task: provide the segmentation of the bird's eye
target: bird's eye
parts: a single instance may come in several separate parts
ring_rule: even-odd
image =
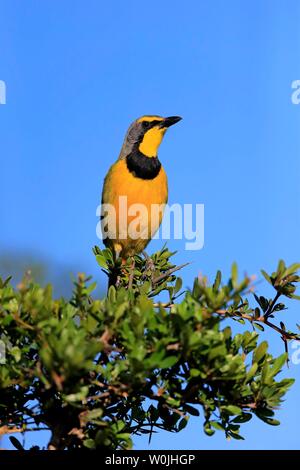
[[[143,128],[146,129],[150,128],[151,124],[149,121],[143,121]]]

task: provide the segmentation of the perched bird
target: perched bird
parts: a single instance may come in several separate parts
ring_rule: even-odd
[[[102,206],[101,221],[104,244],[112,250],[117,260],[120,256],[124,262],[127,258],[143,251],[161,224],[163,210],[156,216],[151,215],[153,205],[164,206],[168,199],[168,186],[166,174],[157,155],[159,146],[168,128],[182,119],[178,115],[165,118],[153,115],[145,115],[134,121],[128,129],[118,160],[112,165],[107,174],[104,181],[102,196]],[[107,211],[107,205],[113,208],[112,212]],[[130,229],[136,228],[136,232],[131,234]]]

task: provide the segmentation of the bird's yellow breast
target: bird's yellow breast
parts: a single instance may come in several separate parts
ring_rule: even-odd
[[[111,168],[107,176],[105,183],[106,188],[109,194],[110,203],[116,203],[116,199],[121,195],[126,195],[128,199],[128,205],[131,204],[138,203],[145,204],[147,207],[152,204],[161,204],[166,202],[168,193],[167,184],[167,178],[163,167],[155,179],[146,179],[138,178],[128,170],[125,159],[122,160],[118,160]]]
[[[138,252],[144,249],[150,239],[158,229],[162,218],[162,211],[156,221],[151,219],[153,205],[159,206],[167,203],[168,193],[167,176],[162,166],[156,178],[150,179],[137,178],[133,173],[128,170],[126,160],[122,159],[117,161],[110,169],[105,179],[102,199],[102,203],[106,204],[110,204],[114,206],[116,215],[117,233],[116,239],[112,240],[113,245],[117,243],[121,245],[124,253],[129,254],[132,252]],[[136,204],[141,204],[147,210],[147,216],[144,211],[140,221],[143,230],[148,232],[144,242],[140,240],[130,240],[130,236],[125,240],[120,240],[119,233],[130,225],[130,223],[137,217],[134,210]],[[123,201],[120,206],[120,196],[126,196],[127,214],[124,213],[124,208]],[[134,209],[131,214],[130,207]]]

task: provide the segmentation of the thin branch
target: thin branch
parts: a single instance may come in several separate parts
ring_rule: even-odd
[[[170,269],[153,280],[153,284],[156,284],[162,280],[168,277],[175,272],[190,264],[191,263],[185,263],[183,264]]]
[[[10,427],[6,425],[5,425],[1,427],[0,428],[0,436],[2,435],[9,434],[20,433],[38,431],[45,430],[49,430],[49,428],[47,427],[25,428],[21,428],[14,426],[15,427]]]
[[[278,332],[282,337],[284,339],[292,340],[292,339],[300,341],[300,335],[299,335],[293,333],[289,333],[285,331],[284,330],[273,323],[270,322],[265,316],[261,316],[257,318],[254,317],[250,315],[238,312],[234,313],[236,312],[231,313],[226,310],[216,310],[216,313],[230,317],[237,317],[242,318],[251,322],[251,323],[255,322],[264,324]]]
[[[280,291],[279,293],[278,291],[277,293],[264,315],[266,321],[273,312],[273,310],[277,301],[281,295]]]
[[[174,307],[176,305],[175,303],[171,303],[169,302],[165,303],[157,302],[158,303],[153,303],[153,307],[158,308],[156,307],[170,308]]]
[[[135,263],[135,259],[133,257],[132,259],[132,263],[131,263],[129,279],[128,286],[128,290],[132,289],[133,282],[134,276]]]
[[[280,333],[283,339],[287,339],[291,340],[292,339],[300,341],[300,336],[296,334],[292,333],[288,333],[274,324],[265,319],[264,319],[263,323],[265,324],[279,333]]]
[[[12,315],[14,316],[14,320],[25,329],[28,329],[33,331],[36,329],[33,326],[25,322],[20,318],[18,314],[14,314],[16,315]]]

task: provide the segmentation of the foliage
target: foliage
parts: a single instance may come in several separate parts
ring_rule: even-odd
[[[172,254],[165,248],[149,257],[136,256],[125,265],[114,263],[111,251],[94,248],[98,264],[110,277],[115,276],[116,285],[110,287],[106,297],[100,300],[92,297],[97,287],[84,275],[79,273],[71,300],[53,299],[51,287],[42,288],[26,276],[17,289],[13,289],[9,279],[0,282],[0,334],[6,348],[6,362],[0,366],[0,433],[31,430],[48,429],[53,433],[48,447],[54,449],[96,448],[127,449],[132,446],[132,436],[144,433],[151,434],[159,429],[177,432],[186,427],[190,415],[202,415],[205,434],[212,435],[218,430],[224,431],[226,438],[243,439],[239,428],[255,415],[269,425],[280,424],[273,416],[293,380],[277,378],[287,359],[287,352],[276,358],[269,353],[267,341],[259,342],[260,329],[266,326],[275,329],[287,344],[290,338],[300,339],[297,334],[287,331],[283,322],[279,327],[269,321],[286,308],[279,297],[295,298],[295,288],[300,279],[296,273],[300,266],[295,264],[288,268],[280,261],[277,271],[269,275],[263,272],[266,279],[275,289],[274,300],[253,294],[257,306],[251,307],[247,297],[253,297],[252,278],[246,277],[239,282],[235,264],[228,283],[223,283],[220,271],[211,285],[206,278],[197,278],[192,289],[182,293],[182,280],[174,274],[180,268],[173,265],[170,260]],[[227,319],[251,323],[252,330],[233,335]],[[163,292],[169,296],[167,302],[159,302],[156,297]],[[20,441],[13,436],[12,441],[16,448],[22,448]]]

